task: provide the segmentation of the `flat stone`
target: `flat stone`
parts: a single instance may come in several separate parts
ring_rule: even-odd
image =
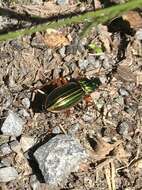
[[[71,172],[76,171],[79,169],[79,165],[86,160],[88,156],[84,149],[73,137],[65,135],[57,135],[50,140],[46,143],[37,149],[34,155],[39,165],[39,167],[41,171],[45,181],[48,185],[50,190],[51,189],[56,189],[57,185],[62,185],[66,182],[65,181]]]
[[[23,129],[24,122],[18,115],[13,112],[9,112],[9,114],[3,124],[1,128],[1,130],[4,135],[13,136],[20,136],[22,132],[22,127]]]
[[[25,152],[31,148],[35,143],[35,141],[33,137],[27,136],[22,136],[20,140],[20,144],[23,151],[24,152]]]
[[[5,168],[0,168],[0,182],[8,182],[14,180],[18,177],[18,173],[15,168],[11,167],[3,167]]]

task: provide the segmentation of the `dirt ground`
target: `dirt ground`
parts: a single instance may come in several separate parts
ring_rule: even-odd
[[[90,155],[90,159],[87,165],[77,172],[71,173],[67,180],[67,183],[59,189],[66,190],[134,190],[138,190],[142,189],[142,137],[141,133],[142,121],[142,26],[141,9],[129,13],[104,25],[99,25],[92,29],[88,37],[81,38],[80,34],[83,28],[83,24],[75,25],[57,30],[44,32],[22,37],[5,42],[0,42],[0,124],[2,125],[10,110],[20,115],[26,121],[21,135],[15,138],[0,134],[0,144],[8,143],[15,139],[19,142],[22,136],[30,136],[34,138],[36,142],[40,142],[55,132],[60,133],[74,134],[75,136]],[[88,104],[84,99],[71,109],[69,113],[64,112],[54,113],[43,110],[44,100],[42,92],[46,92],[43,87],[48,87],[54,81],[57,85],[60,77],[67,80],[76,79],[83,77],[89,78],[98,76],[103,84],[91,94],[91,100]],[[25,13],[44,17],[53,16],[57,14],[88,10],[94,10],[94,3],[91,1],[69,1],[67,5],[58,5],[51,1],[29,1],[10,0],[1,2],[1,7],[11,9],[19,14]],[[13,181],[5,183],[1,183],[1,189],[34,189],[31,185],[31,175],[37,175],[32,167],[30,158],[22,152],[24,158],[19,161],[16,157],[17,153],[12,152],[6,156],[0,155],[0,160],[5,160],[17,169],[19,177]],[[5,17],[0,17],[0,30],[3,32],[29,26],[32,24],[29,21]],[[122,3],[122,1],[109,1],[105,4],[98,0],[95,4],[96,8]],[[30,107],[25,105],[23,100],[30,101]],[[40,189],[47,189],[42,183]]]

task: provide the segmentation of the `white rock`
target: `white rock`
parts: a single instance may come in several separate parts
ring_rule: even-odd
[[[8,182],[14,180],[18,177],[18,173],[15,168],[11,167],[3,167],[5,168],[0,168],[0,182]]]
[[[135,35],[138,40],[142,40],[142,28],[138,30]]]
[[[23,100],[22,98],[22,102],[23,106],[26,106],[24,107],[28,109],[30,106],[30,102],[29,98],[24,98]]]
[[[22,132],[22,127],[23,129],[24,122],[18,115],[13,112],[9,112],[9,114],[3,124],[1,128],[1,130],[4,135],[13,136],[20,136]]]
[[[22,136],[20,140],[20,144],[23,151],[24,152],[25,152],[32,147],[35,143],[35,141],[33,137],[27,136]]]

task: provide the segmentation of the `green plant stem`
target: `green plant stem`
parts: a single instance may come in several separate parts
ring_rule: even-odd
[[[83,22],[90,22],[95,21],[93,22],[97,24],[100,23],[104,23],[111,19],[121,15],[128,11],[132,10],[136,8],[142,7],[142,0],[133,0],[123,4],[122,4],[111,7],[96,11],[88,12],[83,14],[77,15],[79,16],[74,16],[70,18],[60,19],[57,21],[50,22],[33,26],[29,28],[22,29],[11,32],[9,32],[5,34],[1,34],[0,37],[0,41],[11,40],[16,38],[20,36],[29,35],[39,31],[44,31],[49,28],[53,28],[55,29],[73,24],[77,24]]]

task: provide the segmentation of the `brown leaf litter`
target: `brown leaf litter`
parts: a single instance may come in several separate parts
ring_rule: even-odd
[[[70,44],[69,38],[68,38],[62,33],[58,31],[52,29],[48,29],[44,35],[43,38],[44,43],[50,48],[56,48],[61,46],[65,46]]]
[[[136,29],[137,29],[142,27],[142,16],[136,11],[130,11],[126,13],[127,14],[122,15],[123,20],[125,20],[129,23],[131,28]]]

